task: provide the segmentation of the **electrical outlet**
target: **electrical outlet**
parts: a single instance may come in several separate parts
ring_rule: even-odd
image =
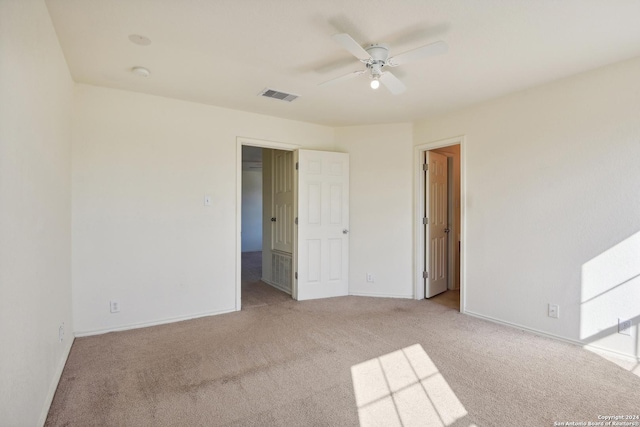
[[[64,339],[64,322],[60,325],[59,330],[59,340],[61,343]]]
[[[630,336],[631,334],[630,330],[631,328],[631,320],[626,320],[618,319],[618,333],[621,334]]]
[[[559,318],[559,306],[556,304],[549,304],[548,307],[548,316],[552,318]]]
[[[366,281],[370,283],[373,283],[375,281],[374,276],[372,273],[367,273],[366,276]]]
[[[110,302],[110,311],[111,313],[115,313],[120,312],[120,306],[118,301],[113,300],[111,301]]]

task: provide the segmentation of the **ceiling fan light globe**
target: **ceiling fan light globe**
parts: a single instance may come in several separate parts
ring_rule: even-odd
[[[379,80],[377,79],[372,79],[370,83],[371,88],[374,89],[374,90],[379,88],[380,84]]]

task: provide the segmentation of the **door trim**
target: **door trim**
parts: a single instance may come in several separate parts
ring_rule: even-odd
[[[461,240],[460,269],[460,312],[464,313],[466,309],[466,249],[467,245],[466,224],[466,137],[464,135],[422,144],[414,147],[414,229],[413,233],[414,239],[414,298],[420,300],[425,298],[423,271],[423,261],[425,256],[423,227],[422,220],[423,214],[422,210],[425,203],[425,192],[422,167],[424,152],[453,145],[460,145],[460,181],[461,186],[460,229]]]
[[[241,311],[241,238],[242,216],[242,145],[287,151],[294,151],[300,148],[300,145],[242,137],[237,137],[236,140],[236,242],[235,251],[236,255],[235,266],[235,276],[236,296],[235,311]],[[294,192],[294,204],[297,195]],[[295,246],[293,256],[295,256]]]

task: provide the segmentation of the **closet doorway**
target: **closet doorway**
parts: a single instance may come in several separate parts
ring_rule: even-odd
[[[415,283],[415,294],[417,299],[428,299],[436,303],[464,312],[464,196],[464,137],[460,137],[416,147],[415,153],[416,163],[416,240],[415,255],[417,269]]]

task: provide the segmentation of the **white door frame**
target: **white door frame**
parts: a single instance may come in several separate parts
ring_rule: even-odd
[[[467,245],[466,232],[466,147],[465,136],[458,136],[452,138],[431,142],[414,147],[414,247],[414,298],[420,300],[425,298],[423,273],[425,254],[425,246],[422,220],[425,201],[424,174],[422,168],[424,152],[453,145],[460,145],[460,169],[461,191],[460,228],[459,232],[461,236],[460,273],[460,312],[464,313],[466,309],[465,289],[466,285],[466,249]]]
[[[236,158],[236,248],[236,271],[235,275],[236,291],[236,299],[235,310],[240,312],[241,308],[241,240],[242,218],[242,145],[287,151],[294,151],[300,148],[300,145],[276,142],[272,141],[248,138],[244,137],[236,137],[236,149],[237,153]],[[291,259],[296,255],[294,246],[294,252]],[[294,192],[294,199],[297,197]],[[293,276],[291,283],[293,283]]]

